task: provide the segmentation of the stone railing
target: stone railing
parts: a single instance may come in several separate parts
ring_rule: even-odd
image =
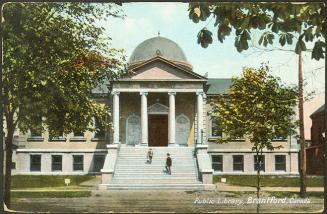
[[[105,186],[110,183],[112,179],[115,169],[115,167],[118,156],[120,145],[121,144],[109,144],[108,146],[107,144],[108,153],[106,156],[104,164],[103,169],[101,169],[101,184],[99,185],[99,189],[104,189],[108,188]]]
[[[215,185],[213,185],[213,171],[209,154],[207,153],[208,145],[196,145],[196,155],[199,175],[201,180],[202,180],[203,184],[205,184],[205,189],[208,190],[213,190],[215,189]]]

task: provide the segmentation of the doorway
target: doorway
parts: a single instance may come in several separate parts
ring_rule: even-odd
[[[163,114],[159,115],[149,115],[148,118],[149,123],[148,126],[149,142],[149,146],[156,147],[164,147],[168,146],[168,115],[166,114]]]

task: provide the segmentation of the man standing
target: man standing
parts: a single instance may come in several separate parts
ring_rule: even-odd
[[[152,162],[153,152],[151,148],[148,150],[147,156],[148,162],[149,163],[151,164]]]
[[[166,164],[166,170],[168,174],[172,174],[171,173],[172,160],[169,153],[167,153]]]

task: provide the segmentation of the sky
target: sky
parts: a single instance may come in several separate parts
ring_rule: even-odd
[[[213,25],[215,19],[209,19],[203,22],[193,23],[188,16],[188,4],[176,2],[170,3],[165,2],[155,3],[124,3],[122,7],[123,12],[126,16],[124,19],[112,18],[105,22],[99,23],[106,29],[105,33],[112,38],[111,43],[113,47],[124,49],[128,59],[136,46],[145,40],[157,36],[160,30],[160,36],[168,38],[174,41],[181,47],[185,54],[188,61],[193,65],[194,71],[202,75],[208,73],[208,78],[230,78],[234,76],[239,76],[243,67],[258,67],[263,63],[269,63],[274,75],[279,76],[283,82],[297,85],[298,79],[298,57],[293,51],[279,51],[263,52],[250,48],[246,51],[239,53],[234,46],[234,36],[232,35],[225,40],[223,44],[219,42],[216,35],[216,30]],[[318,96],[325,93],[325,64],[324,60],[317,61],[311,59],[311,53],[303,53],[303,68],[304,78],[307,84],[304,91],[308,93],[314,90]],[[205,26],[213,32],[213,43],[207,48],[202,48],[197,42],[197,33]],[[292,46],[284,46],[284,49],[294,50],[294,45]],[[267,48],[279,48],[277,41],[275,45]],[[251,35],[256,38],[255,34]]]

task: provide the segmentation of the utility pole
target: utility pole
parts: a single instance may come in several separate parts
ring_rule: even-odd
[[[298,78],[299,92],[299,122],[300,142],[300,148],[301,146],[300,153],[300,195],[302,198],[306,197],[306,147],[305,143],[304,126],[303,105],[304,100],[303,97],[303,82],[302,61],[302,51],[300,48],[298,55],[298,74],[299,80]]]

